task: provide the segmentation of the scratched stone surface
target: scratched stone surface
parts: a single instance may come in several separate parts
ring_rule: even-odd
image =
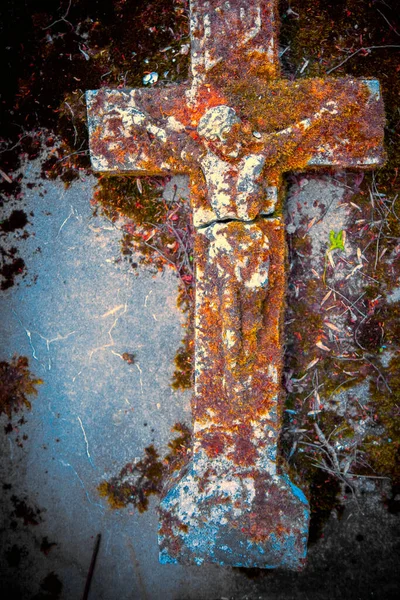
[[[276,466],[276,451],[281,419],[282,394],[280,384],[282,349],[280,334],[283,306],[285,244],[280,214],[282,210],[281,179],[284,172],[327,166],[368,168],[382,163],[384,114],[378,81],[347,78],[290,82],[279,79],[277,4],[276,0],[257,0],[249,5],[237,0],[191,0],[191,80],[186,84],[149,89],[88,91],[87,96],[91,157],[95,171],[143,174],[189,174],[195,228],[196,274],[195,388],[192,406],[195,436],[192,460],[180,476],[168,485],[161,503],[160,560],[166,563],[186,562],[197,564],[209,561],[232,566],[302,568],[305,559],[309,512],[306,498]]]
[[[45,380],[30,410],[13,417],[14,432],[5,434],[6,418],[0,419],[0,480],[3,487],[0,497],[1,598],[5,600],[32,600],[36,594],[49,598],[39,586],[47,575],[55,573],[62,584],[61,600],[81,599],[96,534],[103,533],[90,597],[99,600],[213,600],[231,598],[235,600],[313,600],[366,597],[389,600],[399,597],[395,577],[398,561],[398,515],[389,513],[379,500],[379,486],[367,480],[358,505],[349,498],[341,520],[333,513],[324,531],[324,536],[308,550],[307,566],[301,574],[278,569],[249,579],[246,571],[206,564],[200,567],[161,565],[158,560],[156,500],[151,501],[149,511],[140,515],[129,508],[113,512],[95,488],[104,477],[111,477],[135,457],[142,457],[144,447],[153,441],[161,452],[171,437],[170,427],[178,420],[190,421],[188,396],[171,392],[172,359],[182,337],[180,313],[175,310],[177,277],[154,277],[146,271],[136,277],[120,263],[120,232],[106,219],[92,216],[90,204],[94,182],[90,177],[65,190],[62,184],[47,181],[40,190],[23,187],[24,199],[20,201],[30,216],[29,238],[17,241],[28,267],[28,277],[1,296],[1,360],[9,359],[15,352],[29,357],[32,371]],[[308,215],[317,199],[331,208],[321,221],[322,237],[341,220],[343,190],[333,179],[312,177],[289,193],[287,225],[295,224],[296,205]],[[38,525],[28,524],[14,514],[13,495],[38,512]],[[138,371],[113,353],[136,349],[142,370],[143,396]],[[41,183],[30,164],[25,170],[25,183]],[[168,317],[163,324],[154,320],[163,310],[167,299]],[[103,346],[94,363],[88,366],[91,350]],[[53,545],[47,554],[40,550],[44,537]],[[115,345],[110,347],[109,329],[119,319],[112,332]],[[87,368],[74,382],[82,367]],[[17,424],[22,415],[26,423]],[[119,311],[108,313],[123,304]]]
[[[24,206],[29,216],[28,239],[18,241],[29,275],[19,286],[2,293],[0,300],[0,360],[10,360],[14,353],[29,357],[31,372],[45,380],[32,404],[32,410],[13,417],[14,431],[6,434],[7,419],[2,414],[0,428],[1,463],[0,484],[12,486],[2,489],[0,543],[2,560],[0,596],[6,600],[31,599],[39,590],[40,583],[51,571],[56,572],[63,584],[62,598],[75,599],[82,595],[95,537],[99,531],[103,534],[97,572],[92,591],[94,598],[108,600],[117,588],[120,599],[130,599],[134,588],[136,597],[151,598],[174,597],[178,584],[176,578],[166,587],[160,572],[153,576],[154,566],[158,567],[157,544],[157,518],[154,509],[142,516],[125,511],[110,511],[96,489],[102,479],[110,477],[124,465],[142,456],[144,448],[152,443],[162,452],[171,438],[171,427],[178,421],[189,421],[189,396],[171,390],[173,359],[181,341],[183,316],[176,306],[177,279],[170,270],[160,277],[144,270],[136,277],[131,267],[122,261],[120,247],[121,231],[107,219],[93,216],[91,204],[95,179],[90,177],[64,190],[64,185],[41,181],[39,164],[29,163],[24,170]],[[39,510],[38,525],[24,523],[23,517],[12,515],[16,509],[13,497]],[[15,566],[5,558],[13,547],[21,549],[21,562]],[[132,366],[120,358],[123,352],[135,352],[138,362]],[[39,550],[44,537],[54,544],[47,556]],[[17,424],[22,416],[27,423]],[[26,186],[36,183],[35,190]],[[14,584],[20,590],[14,595]]]
[[[280,384],[282,349],[280,334],[283,306],[285,248],[281,218],[282,199],[279,191],[282,173],[319,166],[370,167],[383,162],[383,105],[377,80],[333,79],[311,79],[293,83],[278,78],[276,1],[258,0],[247,7],[239,0],[228,2],[195,0],[191,1],[191,81],[185,85],[160,87],[154,90],[103,90],[87,92],[90,149],[94,170],[114,173],[155,174],[189,174],[195,233],[196,277],[195,386],[192,408],[195,434],[192,460],[180,476],[167,486],[160,510],[160,561],[167,563],[179,562],[201,564],[205,561],[234,566],[301,569],[305,560],[309,512],[306,498],[277,467],[276,451],[281,419],[282,394]]]

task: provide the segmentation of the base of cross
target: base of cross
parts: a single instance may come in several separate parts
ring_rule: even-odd
[[[212,476],[202,472],[204,461],[200,455],[191,462],[189,469],[179,481],[173,483],[161,502],[159,538],[160,552],[160,562],[164,564],[174,563],[199,565],[212,562],[224,566],[252,568],[282,568],[299,570],[305,565],[309,520],[309,505],[302,491],[291,482],[286,474],[247,472],[230,470],[224,475],[218,471]]]

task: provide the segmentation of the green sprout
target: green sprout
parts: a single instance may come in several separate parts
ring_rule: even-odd
[[[343,230],[340,230],[340,231],[336,233],[335,231],[331,230],[329,234],[329,238],[330,246],[327,251],[327,253],[331,252],[336,249],[342,250],[346,249],[344,247]]]
[[[325,256],[325,260],[323,278],[323,282],[325,283],[326,276],[327,260],[329,259],[333,267],[334,265],[333,261],[331,257],[331,253],[335,250],[345,250],[344,243],[344,231],[342,230],[338,231],[337,233],[332,229],[329,234],[329,243],[330,245],[327,250]]]

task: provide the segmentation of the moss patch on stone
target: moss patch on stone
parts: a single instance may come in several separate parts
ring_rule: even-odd
[[[0,361],[0,414],[6,414],[10,419],[13,414],[25,408],[31,409],[31,403],[28,397],[34,395],[38,395],[37,386],[43,384],[43,380],[34,376],[29,369],[29,362],[27,357],[14,355],[10,361]]]
[[[118,475],[103,481],[97,486],[99,496],[107,498],[110,509],[122,509],[129,505],[141,512],[147,511],[150,495],[160,495],[168,478],[173,472],[182,468],[188,459],[188,451],[191,447],[192,435],[188,427],[181,423],[176,423],[172,430],[179,435],[168,443],[169,451],[162,458],[153,445],[145,448],[143,457],[140,461],[128,464],[123,467]]]

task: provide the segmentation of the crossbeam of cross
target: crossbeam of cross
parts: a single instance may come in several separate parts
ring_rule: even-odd
[[[194,445],[190,464],[167,487],[160,506],[160,560],[165,563],[183,562],[199,564],[210,561],[225,565],[269,568],[279,566],[298,570],[305,562],[309,513],[306,497],[277,466],[277,446],[281,421],[283,393],[281,388],[282,356],[281,328],[285,286],[285,250],[281,184],[282,173],[322,166],[358,168],[373,167],[383,162],[383,108],[378,81],[347,78],[285,80],[279,78],[276,0],[190,0],[191,55],[191,78],[189,83],[145,89],[100,90],[87,92],[91,160],[95,171],[141,175],[189,174],[195,231],[196,297],[195,341],[195,388],[193,400]]]

